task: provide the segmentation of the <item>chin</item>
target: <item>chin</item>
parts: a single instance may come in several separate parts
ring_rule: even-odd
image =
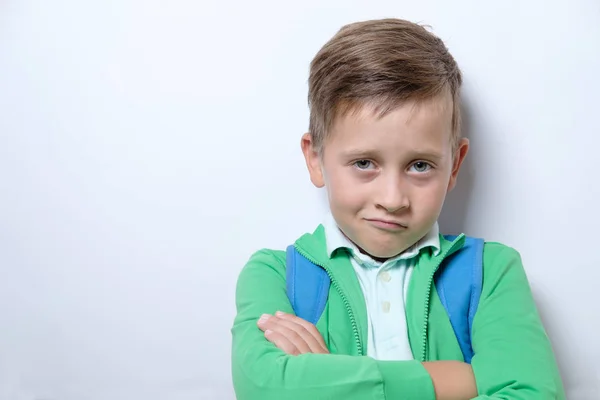
[[[403,250],[398,250],[400,251],[389,249],[373,248],[373,252],[365,249],[370,256],[375,259],[387,259],[392,258],[401,253],[402,251]]]

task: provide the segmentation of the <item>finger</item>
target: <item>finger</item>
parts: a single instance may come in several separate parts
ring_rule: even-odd
[[[313,352],[306,340],[298,331],[300,327],[291,323],[283,321],[276,317],[266,314],[259,319],[257,324],[261,330],[265,332],[269,330],[285,337],[298,350],[300,354],[309,353]],[[306,332],[304,336],[310,336]]]
[[[311,352],[316,353],[328,353],[327,348],[322,340],[321,336],[313,325],[313,333],[310,332],[305,326],[298,323],[295,321],[304,321],[297,317],[296,320],[277,317],[274,318],[278,318],[277,323],[286,327],[294,331],[299,335],[300,335],[310,348]],[[309,328],[312,324],[306,322]]]
[[[299,334],[292,330],[284,326],[278,324],[266,330],[265,331],[265,337],[273,335],[279,339],[281,343],[287,344],[289,342],[292,346],[292,350],[288,351],[288,347],[285,348],[277,346],[282,350],[286,351],[286,353],[295,355],[300,354],[311,353],[312,351],[310,347],[307,343]]]
[[[322,348],[327,349],[325,342],[322,336],[316,327],[311,323],[307,321],[292,314],[289,314],[279,311],[275,314],[280,319],[293,322],[303,327],[313,337],[317,340],[319,344]]]
[[[297,347],[284,335],[278,332],[267,329],[264,334],[266,339],[273,344],[278,348],[283,351],[287,354],[292,355],[296,355],[301,354]]]
[[[259,328],[264,331],[270,329],[282,333],[303,353],[311,352],[313,353],[328,354],[329,352],[319,331],[310,323],[298,317],[288,314],[288,316],[293,317],[289,320],[266,314],[264,314],[258,321]],[[307,327],[313,332],[310,332]]]

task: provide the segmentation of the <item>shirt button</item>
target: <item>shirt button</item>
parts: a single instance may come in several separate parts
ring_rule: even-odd
[[[391,306],[390,302],[386,301],[382,303],[382,309],[384,313],[389,313]]]
[[[385,282],[390,282],[391,278],[391,274],[387,271],[383,271],[380,275],[381,280],[383,280]]]

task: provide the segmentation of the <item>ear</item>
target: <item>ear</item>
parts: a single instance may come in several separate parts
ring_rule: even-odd
[[[465,138],[462,138],[459,143],[458,147],[455,152],[453,161],[453,165],[451,174],[448,186],[448,191],[451,191],[456,185],[458,174],[461,166],[468,152],[469,148],[469,140]]]
[[[316,150],[310,133],[305,133],[302,137],[301,142],[301,146],[309,173],[311,181],[317,188],[322,188],[324,185],[324,179],[321,162],[320,155]]]

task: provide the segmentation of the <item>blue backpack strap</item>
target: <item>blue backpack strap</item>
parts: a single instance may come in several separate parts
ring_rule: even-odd
[[[296,316],[297,316],[315,325],[323,312],[327,301],[330,285],[330,279],[326,271],[303,256],[296,250],[295,246],[292,245],[287,248],[286,255],[286,271],[287,293],[289,299]]]
[[[471,343],[472,324],[479,302],[483,281],[483,256],[484,240],[467,236],[463,248],[447,258],[436,276],[435,284],[442,303],[447,313],[463,354],[465,362],[470,363],[474,354]],[[447,240],[453,241],[456,236],[445,236]]]

